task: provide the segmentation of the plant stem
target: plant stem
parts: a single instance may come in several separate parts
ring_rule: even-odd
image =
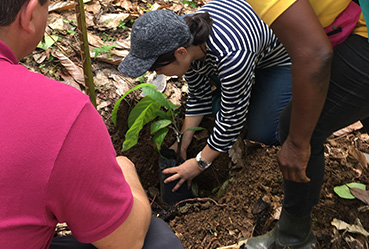
[[[180,161],[181,143],[182,145],[182,135],[178,133],[176,135],[177,141],[177,145],[176,160],[176,164],[179,165]]]
[[[83,67],[86,86],[86,91],[90,98],[90,100],[96,108],[96,103],[95,88],[93,80],[93,76],[92,72],[89,45],[88,41],[86,25],[84,8],[84,4],[83,0],[75,0],[76,6],[75,4],[76,15],[78,26],[78,32],[80,41],[81,53],[81,59],[83,63]]]

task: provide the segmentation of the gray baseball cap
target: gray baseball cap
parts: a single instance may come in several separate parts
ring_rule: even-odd
[[[142,75],[151,68],[159,56],[174,50],[177,48],[182,46],[191,39],[191,34],[189,28],[182,18],[170,10],[164,9],[157,10],[148,12],[139,17],[134,23],[131,34],[131,45],[129,54],[123,60],[118,67],[118,70],[129,77],[137,77]]]

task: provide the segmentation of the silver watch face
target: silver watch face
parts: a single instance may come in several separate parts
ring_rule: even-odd
[[[200,159],[199,161],[198,159],[198,163],[199,167],[206,169],[206,168],[210,166],[211,165],[208,165],[203,159]]]
[[[201,168],[206,169],[213,163],[209,163],[209,165],[205,160],[201,158],[201,153],[200,151],[196,157],[196,159],[198,163],[198,166]]]

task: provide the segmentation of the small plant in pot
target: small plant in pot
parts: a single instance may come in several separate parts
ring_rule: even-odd
[[[171,191],[178,181],[178,180],[164,185],[164,180],[171,175],[164,175],[162,172],[165,168],[177,166],[183,162],[183,159],[179,156],[182,135],[177,124],[177,117],[179,113],[179,105],[176,105],[166,98],[166,95],[158,91],[155,85],[148,83],[141,83],[128,91],[118,100],[114,107],[112,114],[113,123],[116,125],[118,108],[122,100],[130,93],[140,88],[145,96],[136,104],[129,114],[128,119],[128,127],[122,147],[122,151],[125,151],[137,144],[140,132],[145,125],[151,122],[150,132],[155,135],[153,136],[154,148],[158,151],[159,155],[160,187],[160,191],[162,199],[167,204],[172,205],[182,200],[192,196],[192,191],[184,184],[175,192]],[[169,129],[173,130],[175,134],[178,146],[177,153],[172,150],[165,148],[161,148],[162,143],[168,133]],[[188,130],[201,130],[204,128],[198,127],[193,127]]]

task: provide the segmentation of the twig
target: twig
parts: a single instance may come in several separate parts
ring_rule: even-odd
[[[366,206],[359,207],[357,210],[360,212],[362,212],[369,211],[369,205],[364,205]]]
[[[157,196],[158,195],[155,195],[152,200],[150,204],[150,206],[152,206]]]
[[[232,245],[219,247],[216,249],[236,249],[245,248],[242,246],[245,246],[245,244],[247,241],[247,239],[240,239],[238,242],[238,243]]]
[[[67,56],[68,54],[64,48],[60,45],[58,43],[51,35],[51,33],[50,33],[46,30],[45,29],[45,33],[53,40],[54,44],[63,54]],[[48,27],[49,29],[54,30],[49,24]]]
[[[207,245],[205,249],[210,249],[211,246],[214,241],[218,239],[219,238],[213,237],[210,241],[208,245]]]
[[[176,208],[179,204],[192,201],[211,201],[217,206],[227,206],[227,204],[221,204],[217,203],[214,199],[210,198],[190,198],[188,199],[182,200],[175,204],[175,206]]]

